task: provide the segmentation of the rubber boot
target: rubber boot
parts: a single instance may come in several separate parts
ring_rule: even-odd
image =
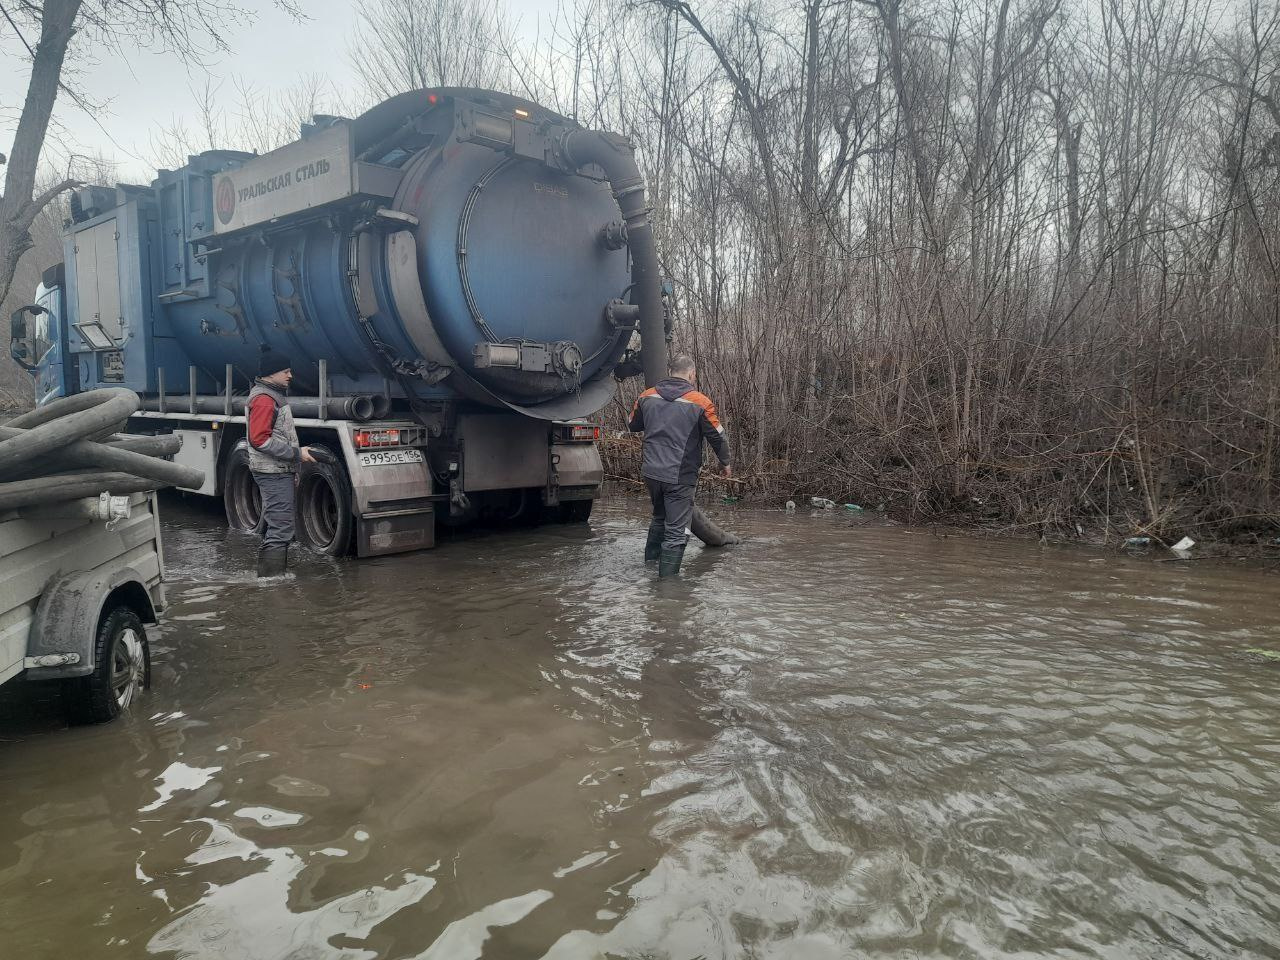
[[[646,564],[658,561],[661,555],[664,532],[661,526],[655,530],[651,525],[649,530],[645,547],[644,558]]]
[[[265,546],[260,549],[258,557],[257,575],[259,578],[279,576],[285,573],[287,566],[287,554],[288,548],[287,546]]]
[[[659,578],[678,576],[685,548],[684,544],[677,548],[662,548],[659,560]]]

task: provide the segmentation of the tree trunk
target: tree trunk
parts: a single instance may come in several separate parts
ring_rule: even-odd
[[[64,61],[83,0],[46,0],[42,9],[41,36],[35,48],[28,89],[5,173],[4,193],[0,200],[0,302],[7,296],[20,258],[32,245],[30,229],[36,216],[44,206],[72,184],[68,181],[35,197],[34,192],[39,161],[58,91]]]

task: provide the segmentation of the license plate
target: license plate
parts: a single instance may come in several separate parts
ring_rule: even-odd
[[[423,455],[420,449],[413,448],[363,452],[358,453],[358,461],[362,467],[416,463],[423,463]]]

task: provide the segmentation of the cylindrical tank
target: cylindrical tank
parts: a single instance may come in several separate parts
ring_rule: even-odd
[[[598,168],[572,169],[556,146],[577,125],[528,101],[480,90],[439,90],[400,95],[347,124],[354,164],[394,175],[384,196],[362,196],[290,213],[208,242],[209,296],[166,295],[161,298],[168,328],[185,354],[211,377],[221,379],[225,363],[250,376],[262,344],[291,355],[300,392],[314,392],[319,359],[353,392],[390,382],[393,392],[426,397],[455,396],[555,419],[595,412],[609,396],[607,380],[632,335],[629,326],[611,321],[610,302],[630,299],[631,263],[614,189]],[[210,208],[221,202],[217,172],[209,176]]]

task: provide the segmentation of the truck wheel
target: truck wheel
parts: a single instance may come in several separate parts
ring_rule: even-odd
[[[233,529],[251,532],[261,532],[263,521],[261,495],[249,467],[248,449],[244,441],[240,441],[228,455],[223,468],[223,485],[224,506],[228,524]]]
[[[354,523],[351,507],[351,489],[345,473],[337,457],[326,448],[312,445],[311,450],[317,461],[313,464],[303,463],[296,498],[298,539],[315,551],[333,556],[342,556],[348,554]]]
[[[591,514],[594,502],[593,498],[585,500],[567,501],[559,504],[558,519],[560,523],[580,523],[587,522]]]
[[[127,709],[150,683],[149,645],[143,624],[135,612],[126,606],[116,606],[107,612],[100,624],[94,645],[94,670],[89,676],[72,681],[73,699],[70,707],[72,720],[82,723],[103,723],[114,719]]]

